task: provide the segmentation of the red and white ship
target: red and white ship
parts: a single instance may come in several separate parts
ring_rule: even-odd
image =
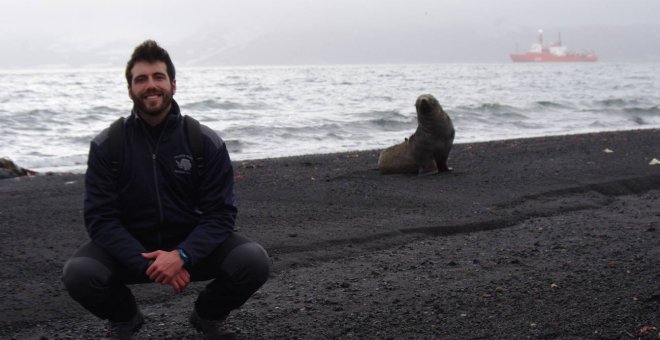
[[[546,46],[543,41],[543,30],[538,30],[538,42],[533,44],[527,52],[523,54],[511,54],[510,56],[513,62],[594,62],[598,60],[597,56],[593,51],[579,53],[568,51],[567,47],[561,44],[561,34],[559,37],[559,41]]]

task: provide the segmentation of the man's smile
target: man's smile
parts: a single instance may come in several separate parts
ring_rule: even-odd
[[[144,100],[150,101],[154,101],[159,100],[162,96],[162,94],[160,93],[151,93],[144,96],[143,97]]]

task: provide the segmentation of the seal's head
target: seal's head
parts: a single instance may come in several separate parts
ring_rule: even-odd
[[[427,116],[435,114],[439,111],[443,111],[441,106],[437,100],[433,95],[429,94],[423,94],[418,97],[415,104],[416,109],[418,116]]]

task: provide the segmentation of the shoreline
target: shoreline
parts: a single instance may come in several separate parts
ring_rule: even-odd
[[[651,160],[660,158],[660,128],[455,144],[448,162],[455,171],[432,176],[380,175],[377,170],[378,150],[309,155],[234,162],[238,210],[237,228],[266,247],[274,263],[273,276],[249,302],[230,316],[230,322],[241,330],[240,338],[430,338],[455,339],[478,338],[583,338],[658,337],[660,297],[660,214],[656,208],[660,199],[660,165],[650,165]],[[61,174],[0,181],[2,234],[0,260],[3,267],[2,304],[8,314],[0,323],[0,338],[90,338],[102,332],[104,323],[89,315],[69,298],[58,280],[61,266],[75,248],[87,238],[82,222],[83,174]],[[137,338],[193,338],[198,335],[187,324],[187,316],[201,283],[196,283],[179,297],[156,285],[134,285],[134,292],[148,322]]]
[[[573,136],[607,133],[616,133],[620,132],[624,133],[628,132],[633,133],[637,131],[656,130],[660,129],[660,127],[647,127],[647,128],[615,130],[608,130],[580,132],[568,134],[546,135],[537,135],[488,140],[454,143],[454,145],[479,144],[486,143],[494,143],[517,140],[525,140],[543,138],[567,138]],[[296,155],[288,155],[266,158],[232,159],[232,164],[240,163],[266,161],[290,158],[294,158],[312,156],[331,156],[337,154],[362,153],[367,152],[379,152],[386,147],[380,148],[349,150],[321,153],[312,153]],[[40,168],[20,168],[25,170],[34,172],[38,175],[60,175],[64,174],[81,175],[85,174],[86,166],[81,168],[79,165],[65,165],[63,166]],[[13,160],[10,156],[3,156],[2,158]],[[72,169],[74,170],[65,170],[59,171],[60,168]],[[230,150],[230,157],[233,155]],[[17,164],[19,166],[24,164]]]

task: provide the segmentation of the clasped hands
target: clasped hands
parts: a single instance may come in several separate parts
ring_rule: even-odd
[[[147,259],[152,260],[145,274],[152,280],[163,285],[171,285],[174,289],[176,293],[181,293],[186,286],[190,283],[190,274],[183,266],[183,262],[177,250],[169,251],[159,250],[147,253],[142,253],[142,256]]]

